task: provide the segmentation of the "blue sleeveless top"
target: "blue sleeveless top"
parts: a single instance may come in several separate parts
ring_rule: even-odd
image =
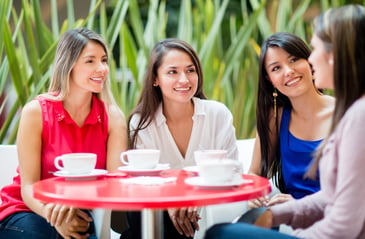
[[[303,197],[309,194],[319,191],[320,187],[319,178],[318,180],[304,179],[304,175],[308,169],[312,160],[312,154],[322,140],[311,141],[307,141],[303,140],[297,138],[289,132],[289,126],[291,110],[290,108],[284,108],[281,121],[280,130],[280,145],[282,166],[281,167],[283,177],[286,191],[286,193],[291,194],[294,198],[298,199]]]

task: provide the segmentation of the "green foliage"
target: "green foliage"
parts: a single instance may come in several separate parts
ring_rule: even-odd
[[[310,23],[302,17],[313,4],[311,0],[298,1],[294,0],[234,0],[186,0],[182,1],[150,0],[147,5],[135,0],[123,0],[113,1],[113,6],[106,6],[103,0],[90,0],[89,15],[76,20],[74,12],[76,1],[67,0],[67,17],[62,23],[58,23],[57,0],[50,0],[52,17],[50,27],[42,19],[39,0],[22,0],[22,7],[19,13],[14,10],[12,0],[0,0],[0,6],[0,58],[0,90],[3,96],[0,102],[0,113],[7,116],[0,129],[0,143],[14,143],[21,110],[25,103],[47,90],[55,51],[59,36],[68,29],[80,27],[88,27],[102,34],[109,46],[113,57],[110,62],[110,77],[113,94],[122,110],[128,115],[137,103],[150,50],[157,41],[167,37],[177,37],[187,41],[196,49],[202,61],[204,77],[204,90],[208,97],[225,103],[233,113],[237,138],[253,137],[255,133],[255,109],[257,85],[259,46],[264,38],[277,31],[285,31],[292,32],[307,40],[310,35]],[[322,0],[319,5],[313,5],[320,10],[333,6],[342,5],[349,1]],[[365,1],[355,1],[364,4]]]

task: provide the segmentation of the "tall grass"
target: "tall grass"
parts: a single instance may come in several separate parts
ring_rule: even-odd
[[[51,26],[47,26],[41,15],[39,0],[22,0],[22,7],[19,13],[14,10],[12,0],[0,0],[0,57],[0,90],[4,97],[0,104],[0,113],[7,116],[0,129],[0,143],[14,143],[19,120],[19,114],[24,104],[32,99],[38,94],[47,90],[55,50],[59,36],[68,29],[79,27],[87,27],[95,30],[103,35],[109,45],[112,55],[110,63],[110,79],[114,96],[125,114],[129,114],[136,104],[141,90],[143,77],[150,50],[157,41],[170,36],[166,32],[173,32],[174,36],[187,41],[196,49],[202,61],[204,77],[204,90],[208,97],[225,103],[233,113],[237,138],[253,137],[255,133],[255,105],[256,99],[259,46],[264,38],[277,31],[293,32],[307,40],[310,33],[310,26],[303,16],[314,1],[278,0],[267,1],[263,0],[236,0],[241,9],[229,15],[227,9],[232,2],[228,0],[189,0],[179,1],[178,22],[173,29],[168,29],[171,17],[167,7],[168,1],[150,0],[146,22],[141,15],[141,10],[137,0],[115,0],[112,9],[101,0],[90,0],[89,15],[77,19],[74,13],[77,1],[67,0],[67,18],[62,22],[58,23],[57,0],[50,0],[52,13]],[[317,7],[321,10],[333,6],[338,6],[350,1],[321,0]]]

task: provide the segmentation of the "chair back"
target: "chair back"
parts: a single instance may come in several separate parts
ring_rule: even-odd
[[[253,156],[253,152],[255,140],[255,138],[249,138],[247,139],[239,139],[236,141],[239,154],[238,158],[239,160],[243,165],[243,172],[246,173],[247,173],[250,167]]]
[[[0,145],[0,166],[1,164],[0,171],[0,189],[5,186],[11,184],[14,176],[16,175],[16,169],[18,165],[18,158],[16,145]]]

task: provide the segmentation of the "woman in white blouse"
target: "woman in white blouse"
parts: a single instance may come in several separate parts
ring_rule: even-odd
[[[141,96],[137,106],[129,118],[130,148],[148,148],[159,149],[161,153],[160,163],[169,163],[172,169],[181,169],[187,166],[195,165],[194,156],[194,151],[204,149],[222,149],[227,150],[227,158],[238,159],[238,152],[236,144],[235,130],[233,124],[232,114],[224,104],[207,99],[203,91],[203,78],[200,60],[192,47],[184,41],[177,39],[166,39],[156,44],[152,51],[144,80],[144,84]],[[181,208],[177,209],[169,209],[164,218],[165,238],[189,238],[194,236],[195,230],[199,229],[198,221],[200,218],[197,212],[197,208]],[[129,220],[130,228],[128,233],[132,233],[133,238],[140,238],[139,218],[134,218],[129,213]]]

